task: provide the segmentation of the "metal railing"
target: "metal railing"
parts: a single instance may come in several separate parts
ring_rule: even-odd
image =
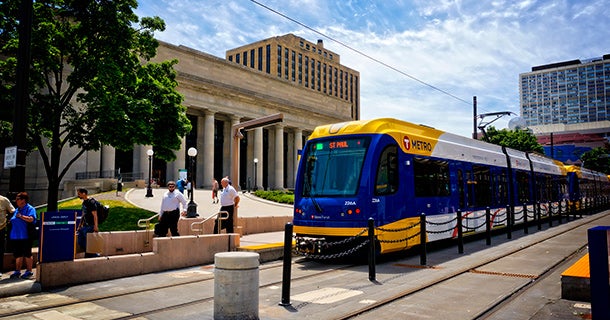
[[[149,229],[151,224],[150,221],[151,221],[159,216],[159,213],[156,214],[146,219],[139,219],[137,223],[137,226],[140,228],[144,228]]]
[[[202,220],[203,221],[194,222],[191,224],[190,229],[191,231],[196,233],[203,234],[204,229],[203,228],[203,224],[209,220],[218,217],[217,220],[217,230],[220,230],[220,221],[223,220],[227,220],[230,214],[226,211],[220,211],[218,212],[213,214]],[[197,229],[196,226],[201,226]]]

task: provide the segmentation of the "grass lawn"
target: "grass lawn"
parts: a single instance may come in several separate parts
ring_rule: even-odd
[[[99,226],[100,231],[117,231],[140,230],[142,229],[137,226],[137,220],[149,218],[157,213],[150,211],[135,206],[128,202],[122,198],[116,198],[114,190],[109,192],[91,195],[93,197],[103,204],[110,207],[109,215],[106,221]],[[75,198],[58,203],[58,209],[63,210],[68,210],[72,209],[80,211],[82,206],[82,200]],[[38,213],[46,211],[46,207],[42,207],[37,210]],[[107,195],[111,195],[111,197],[107,197]]]

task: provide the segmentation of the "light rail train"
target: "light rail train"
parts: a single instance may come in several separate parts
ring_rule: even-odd
[[[429,222],[427,242],[455,237],[456,213],[459,209],[463,215],[463,227],[480,232],[475,226],[485,223],[487,207],[491,210],[493,228],[505,227],[509,223],[527,222],[527,213],[538,203],[541,216],[547,215],[553,206],[566,202],[578,206],[585,200],[610,193],[609,176],[576,166],[566,166],[560,162],[535,153],[527,153],[437,130],[433,128],[388,118],[339,123],[317,127],[304,146],[296,179],[293,230],[297,238],[297,250],[303,253],[330,254],[335,250],[327,249],[326,243],[338,243],[345,239],[362,235],[370,218],[375,219],[375,234],[379,253],[398,251],[420,244],[420,238],[412,236],[420,231],[418,224],[423,213]],[[513,208],[513,220],[507,219],[507,208]],[[449,228],[441,222],[453,220]]]

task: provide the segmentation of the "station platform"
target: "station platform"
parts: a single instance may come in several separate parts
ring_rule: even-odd
[[[281,260],[260,265],[259,319],[336,319],[405,290],[416,291],[427,284],[441,281],[451,274],[461,274],[460,278],[450,281],[443,288],[427,294],[416,295],[408,301],[397,301],[370,314],[357,315],[353,319],[477,319],[476,307],[498,304],[512,288],[521,288],[531,282],[537,287],[509,303],[496,313],[483,317],[487,319],[529,319],[534,320],[569,319],[585,319],[590,313],[586,303],[562,299],[559,277],[570,266],[586,254],[586,230],[597,225],[610,225],[610,210],[540,231],[514,232],[511,241],[504,235],[493,236],[490,247],[482,240],[465,243],[465,254],[459,254],[455,247],[430,251],[426,267],[418,267],[420,257],[411,255],[378,262],[376,281],[368,281],[366,265],[353,267],[345,272],[332,272],[342,268],[340,264],[308,263],[301,259],[292,259],[292,283],[289,307],[279,305],[281,294],[278,282],[282,279]],[[127,317],[143,310],[154,310],[174,302],[179,303],[168,312],[144,317],[148,319],[213,319],[214,300],[206,300],[213,296],[214,265],[205,265],[74,286],[46,294],[28,295],[26,302],[33,305],[44,304],[51,296],[55,299],[79,300],[88,302],[54,309],[54,316],[69,315],[76,317],[94,312],[116,318]],[[282,232],[244,236],[244,245],[263,246],[281,241]],[[25,307],[20,297],[0,299],[0,317],[12,308]],[[97,292],[119,292],[117,298],[94,302]],[[508,252],[519,252],[515,258],[495,264],[495,258]],[[6,317],[6,319],[18,319],[29,314]],[[544,273],[556,265],[558,269],[550,274]],[[146,298],[137,292],[147,292]],[[312,277],[318,270],[322,275]],[[535,245],[545,241],[543,246]]]
[[[563,300],[564,299],[587,302],[591,302],[590,283],[590,274],[589,255],[588,253],[574,263],[561,274],[561,295]]]

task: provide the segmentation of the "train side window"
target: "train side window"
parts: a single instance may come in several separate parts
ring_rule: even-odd
[[[450,196],[449,180],[449,165],[447,161],[439,160],[435,160],[427,158],[414,158],[414,180],[415,196],[420,197]]]
[[[475,165],[473,166],[475,185],[475,206],[487,206],[491,204],[491,178],[490,171],[489,167]]]
[[[529,202],[529,174],[525,172],[521,171],[518,171],[516,175],[517,181],[517,191],[518,199],[521,204],[524,204]]]
[[[506,205],[508,202],[508,193],[507,180],[506,171],[502,170],[502,171],[493,175],[494,184],[495,204],[500,205]]]
[[[459,207],[464,209],[465,205],[465,193],[463,171],[460,169],[458,170],[457,171],[458,187],[459,203]]]
[[[399,178],[398,165],[397,146],[393,145],[385,148],[380,155],[377,171],[375,190],[375,195],[385,195],[395,193],[398,189]]]

